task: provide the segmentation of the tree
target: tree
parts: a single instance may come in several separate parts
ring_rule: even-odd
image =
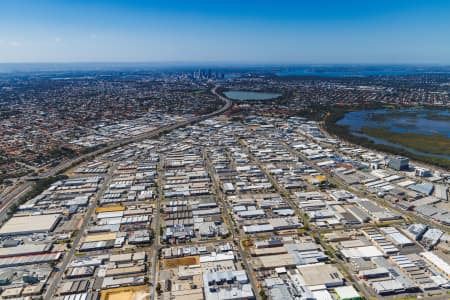
[[[160,295],[162,291],[161,290],[161,284],[158,282],[156,286],[156,291],[158,294],[159,295]]]
[[[261,299],[265,300],[269,299],[268,298],[264,290],[260,290],[259,294],[261,298]]]

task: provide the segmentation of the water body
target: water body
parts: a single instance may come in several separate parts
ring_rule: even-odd
[[[228,98],[234,100],[249,101],[270,100],[275,99],[281,96],[283,94],[277,93],[264,92],[244,91],[227,91],[223,94]]]
[[[446,109],[439,110],[435,109],[413,108],[407,109],[385,109],[365,110],[346,113],[344,117],[336,124],[347,126],[353,135],[365,137],[376,143],[401,148],[415,154],[431,157],[450,159],[450,155],[446,155],[424,152],[382,139],[373,137],[369,135],[360,132],[362,127],[381,128],[388,128],[390,132],[405,133],[410,132],[428,135],[437,134],[450,137],[450,110]]]
[[[331,77],[339,77],[337,78],[346,77],[357,77],[380,76],[400,76],[405,75],[424,74],[424,72],[400,71],[325,71],[303,70],[298,70],[294,71],[289,71],[277,72],[276,75],[281,77],[292,76],[308,76]],[[433,72],[429,72],[433,74]]]
[[[378,66],[311,66],[309,67],[289,68],[275,73],[276,76],[284,77],[285,76],[308,76],[331,77],[358,77],[381,76],[402,76],[407,75],[430,74],[446,74],[450,73],[449,68],[439,67],[426,67],[428,68],[412,67]]]

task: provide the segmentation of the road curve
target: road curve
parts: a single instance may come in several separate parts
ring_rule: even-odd
[[[225,103],[220,109],[219,109],[211,113],[189,119],[185,121],[161,127],[153,131],[149,132],[130,138],[114,141],[105,147],[63,162],[56,166],[38,175],[38,177],[44,178],[45,177],[54,176],[86,160],[95,158],[97,156],[110,151],[116,148],[132,143],[141,141],[147,139],[156,137],[161,134],[198,122],[223,113],[232,107],[232,101],[220,95],[216,91],[218,87],[217,85],[210,91]],[[0,199],[1,203],[0,210],[0,223],[4,220],[10,207],[19,200],[21,195],[23,195],[24,191],[27,191],[34,185],[28,181],[17,186],[7,197]]]

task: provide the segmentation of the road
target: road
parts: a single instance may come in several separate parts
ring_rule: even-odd
[[[113,150],[117,148],[131,143],[138,142],[143,140],[157,137],[161,134],[207,119],[214,116],[219,115],[231,108],[232,104],[232,101],[218,94],[217,91],[218,86],[216,86],[210,91],[225,103],[220,109],[205,115],[194,117],[185,121],[161,127],[153,131],[138,135],[133,137],[120,140],[111,143],[105,147],[63,162],[56,166],[38,175],[38,178],[43,178],[56,175],[89,159],[93,159],[97,156]],[[0,208],[0,223],[7,217],[7,215],[9,208],[19,201],[20,198],[24,193],[32,188],[34,183],[27,181],[14,188],[7,196],[0,198],[1,205]]]
[[[310,167],[326,175],[336,183],[337,187],[350,191],[360,198],[367,198],[390,210],[394,211],[401,215],[407,216],[416,222],[423,223],[440,229],[447,233],[448,227],[433,221],[428,220],[413,212],[403,210],[395,206],[389,202],[382,199],[380,199],[353,187],[338,178],[334,177],[330,171],[320,167],[310,161],[300,152],[294,149],[289,145],[282,141],[279,143],[292,154],[302,159],[302,161]],[[326,243],[321,239],[320,230],[314,229],[308,231],[308,233],[316,237],[324,249],[328,249],[337,263],[349,276],[349,278],[354,285],[368,298],[374,297],[374,293],[372,292],[351,275],[351,271],[340,260],[334,253],[333,249],[329,248],[327,243]],[[305,135],[301,135],[311,142],[317,143],[324,147],[329,147],[329,145],[325,145],[312,139]],[[359,227],[351,226],[354,229]],[[333,149],[336,151],[339,153],[338,149]],[[266,174],[270,177],[270,174]],[[365,225],[360,226],[364,227]]]
[[[300,152],[294,149],[290,146],[283,142],[279,142],[286,147],[286,149],[296,156],[301,158],[305,164],[314,169],[326,175],[334,181],[339,187],[349,191],[353,193],[357,196],[361,198],[366,198],[375,202],[382,206],[387,208],[403,216],[407,216],[417,222],[423,223],[431,226],[436,227],[444,231],[444,232],[448,231],[448,227],[435,221],[426,219],[419,215],[413,212],[403,210],[387,201],[373,196],[368,192],[365,193],[359,189],[349,185],[344,181],[335,176],[328,170],[320,167],[310,161]],[[316,141],[312,139],[305,135],[301,135],[304,137],[310,142],[316,143],[324,147],[328,148],[329,146]],[[335,149],[334,149],[337,153],[341,153]]]
[[[158,193],[156,205],[156,213],[154,217],[154,227],[155,233],[153,247],[152,251],[153,251],[151,271],[152,276],[151,281],[150,292],[151,300],[154,300],[157,296],[156,288],[158,280],[159,270],[158,272],[159,260],[159,251],[162,246],[160,243],[160,213],[161,203],[164,199],[163,188],[164,183],[162,175],[163,175],[164,169],[163,162],[164,164],[164,157],[161,156],[158,171]],[[220,109],[212,113],[191,119],[191,120],[184,122],[183,121],[184,125],[180,126],[178,123],[176,127],[171,128],[171,126],[167,129],[160,130],[156,136],[162,133],[200,121],[205,120],[209,118],[214,116],[219,115],[231,108],[233,102],[217,93],[218,86],[216,86],[210,91],[226,104]]]
[[[348,184],[344,181],[336,177],[331,173],[327,170],[316,166],[316,169],[318,169],[322,172],[329,175],[333,180],[345,189],[350,191],[356,195],[361,198],[367,198],[403,216],[407,216],[411,220],[414,222],[426,224],[426,225],[437,228],[445,232],[449,232],[449,226],[443,224],[438,222],[433,219],[428,219],[412,211],[408,211],[400,208],[390,202],[372,195],[372,194],[367,191],[363,191]],[[302,135],[311,142],[316,143],[323,147],[327,148],[331,147],[329,145],[312,139],[306,135]],[[346,156],[342,153],[341,153],[337,147],[333,147],[333,150],[343,156]],[[326,136],[330,137],[330,135],[321,127],[321,132]],[[302,154],[297,151],[293,149],[292,150],[296,153],[303,158],[305,158]],[[404,220],[408,221],[407,219]]]
[[[221,204],[226,221],[226,222],[230,227],[231,236],[234,243],[237,245],[239,253],[240,258],[248,274],[249,279],[254,293],[257,300],[261,299],[257,282],[253,272],[252,273],[252,268],[248,262],[247,258],[241,244],[241,236],[236,236],[236,232],[240,232],[239,229],[233,221],[230,215],[232,212],[232,208],[226,200],[216,176],[216,172],[214,171],[213,164],[210,160],[206,152],[203,150],[203,155],[205,160],[207,164],[207,169],[209,174],[212,179],[213,184],[216,192],[217,197]]]
[[[340,261],[336,255],[334,250],[329,247],[327,243],[324,242],[319,233],[320,232],[317,228],[307,225],[308,223],[302,212],[296,203],[292,200],[288,191],[278,184],[278,182],[270,173],[266,168],[264,164],[259,161],[248,148],[248,144],[243,140],[241,140],[241,144],[245,147],[246,152],[254,163],[256,163],[261,170],[271,182],[276,192],[283,196],[290,206],[295,209],[297,216],[302,216],[302,220],[306,230],[306,233],[318,241],[323,249],[328,251],[346,276],[345,277],[353,283],[364,295],[368,300],[372,295],[369,290],[365,288],[365,286],[361,284],[353,277],[351,272],[344,263]],[[295,150],[285,143],[280,140],[280,145],[283,147],[294,156],[300,158],[310,167],[320,172],[325,173],[317,166],[305,158],[304,155]],[[268,138],[263,134],[259,134],[263,137]]]
[[[164,157],[160,155],[160,161],[158,167],[158,192],[156,205],[155,209],[156,213],[154,216],[154,228],[155,232],[153,244],[152,268],[151,291],[150,289],[151,300],[154,300],[156,295],[156,287],[158,279],[159,257],[159,251],[161,247],[160,240],[161,236],[160,235],[160,215],[161,203],[164,199],[163,191],[163,187],[164,181],[163,182],[164,164]]]
[[[20,184],[14,188],[7,194],[1,198],[0,215],[0,223],[1,223],[6,219],[8,215],[7,215],[9,208],[16,202],[13,200],[19,199],[29,191],[30,191],[34,183],[30,182],[25,182],[21,184]]]
[[[86,160],[94,158],[99,155],[125,145],[147,139],[154,138],[162,134],[209,118],[221,114],[232,107],[232,101],[221,96],[216,92],[218,85],[210,91],[226,103],[219,109],[211,113],[197,117],[181,122],[162,127],[154,131],[115,142],[101,149],[95,151],[64,162],[57,166],[39,175],[39,177],[43,177],[53,176],[74,166]],[[83,222],[72,243],[70,250],[66,253],[55,277],[50,280],[50,284],[45,293],[44,300],[50,300],[54,296],[56,289],[75,253],[78,249],[81,240],[97,205],[97,202],[103,194],[107,187],[115,167],[111,167],[105,177],[103,184],[92,201],[83,219]],[[153,248],[152,271],[153,276],[152,279],[153,289],[151,289],[151,299],[154,299],[156,289],[158,256],[160,245],[159,241],[160,237],[159,231],[160,215],[159,210],[163,198],[162,189],[162,180],[159,178],[159,197],[157,201],[155,220],[155,239]],[[19,200],[21,195],[26,191],[32,187],[32,183],[28,181],[16,187],[17,192],[8,194],[9,198],[5,199],[5,205],[1,208],[0,215],[5,214],[10,206]],[[160,168],[162,171],[162,164]]]
[[[97,192],[95,196],[91,201],[88,210],[83,219],[82,224],[73,241],[71,247],[69,251],[65,253],[63,260],[59,269],[57,273],[53,279],[49,280],[50,284],[46,291],[44,298],[46,300],[51,300],[54,295],[56,289],[68,265],[71,261],[75,253],[78,249],[81,240],[93,214],[97,205],[98,200],[99,200],[107,188],[112,177],[115,167],[111,166],[108,172],[105,177],[101,187]]]
[[[150,132],[148,132],[132,137],[112,142],[107,146],[89,153],[77,157],[66,161],[39,175],[39,177],[44,177],[53,176],[87,159],[92,159],[99,155],[110,151],[116,148],[132,143],[141,141],[147,139],[158,137],[160,134],[201,121],[220,114],[231,108],[233,102],[217,93],[217,88],[220,86],[216,86],[210,91],[225,103],[221,108],[211,113],[191,118],[191,119],[162,127]]]

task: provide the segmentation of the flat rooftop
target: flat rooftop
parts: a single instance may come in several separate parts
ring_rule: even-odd
[[[324,285],[328,287],[338,286],[343,284],[344,277],[336,267],[332,265],[328,264],[313,264],[315,265],[298,266],[297,268],[300,272],[304,279],[307,286],[311,286]]]
[[[59,220],[60,216],[59,214],[49,214],[47,215],[38,215],[19,217],[13,217],[6,222],[0,229],[0,235],[21,235],[34,233],[38,233],[49,232],[53,230]]]

